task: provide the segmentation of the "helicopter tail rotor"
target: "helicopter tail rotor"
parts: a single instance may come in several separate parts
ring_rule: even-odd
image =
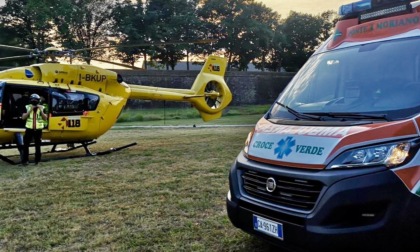
[[[200,73],[197,77],[191,89],[196,94],[184,97],[189,100],[197,110],[199,110],[201,116],[204,121],[212,120],[221,117],[223,110],[228,106],[232,99],[232,94],[227,85],[224,79],[227,65],[227,59],[215,56],[210,56],[207,60]]]
[[[204,121],[208,121],[220,118],[224,109],[228,106],[232,99],[232,94],[227,85],[224,79],[224,75],[227,67],[227,61],[225,58],[214,56],[209,56],[201,71],[196,78],[191,89],[177,89],[153,87],[130,84],[131,93],[129,99],[163,100],[170,101],[179,101],[190,102],[199,111],[201,116]]]

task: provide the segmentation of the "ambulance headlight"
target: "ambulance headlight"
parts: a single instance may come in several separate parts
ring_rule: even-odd
[[[349,168],[356,168],[372,166],[379,165],[384,165],[389,168],[397,166],[405,162],[409,156],[412,145],[410,142],[403,142],[401,143],[397,143],[370,147],[351,150],[344,153],[335,159],[329,167],[330,169]]]
[[[245,145],[243,150],[244,154],[247,157],[248,156],[249,148],[254,132],[254,130],[252,130],[248,135],[246,141],[245,140]]]

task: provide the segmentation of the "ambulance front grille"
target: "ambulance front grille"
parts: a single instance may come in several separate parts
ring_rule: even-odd
[[[242,175],[242,185],[244,190],[250,195],[259,199],[263,200],[282,206],[295,209],[309,211],[313,209],[322,189],[323,185],[321,182],[312,180],[299,179],[290,177],[278,176],[274,176],[252,171],[244,171]],[[269,186],[269,190],[267,190],[267,183],[274,180],[276,185],[274,191],[270,192],[273,188],[273,183]]]

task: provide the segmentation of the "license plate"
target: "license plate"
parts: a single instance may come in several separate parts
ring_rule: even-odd
[[[280,223],[275,222],[259,216],[255,215],[253,215],[253,222],[254,230],[256,230],[271,236],[273,236],[279,239],[283,240],[283,225]]]

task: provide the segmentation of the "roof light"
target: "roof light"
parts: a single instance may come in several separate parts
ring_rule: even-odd
[[[346,16],[352,14],[356,14],[361,12],[367,10],[371,9],[371,0],[362,0],[357,2],[356,2],[344,5],[342,5],[339,9],[339,13],[337,13],[341,16]]]
[[[408,11],[408,6],[406,5],[399,5],[401,6],[397,6],[389,8],[371,12],[365,14],[361,14],[360,16],[360,20],[363,21],[364,21],[376,18],[377,17],[383,16],[387,16],[391,14],[403,12]]]
[[[403,11],[408,11],[409,3],[417,1],[418,0],[360,0],[360,1],[344,5],[339,8],[338,14],[342,17],[348,16],[355,17],[368,12],[378,12],[378,14],[372,15],[364,19],[370,19],[381,16],[397,13]],[[401,7],[405,5],[405,8]]]
[[[387,5],[401,3],[408,3],[413,2],[418,0],[371,0],[373,8],[386,6]]]

